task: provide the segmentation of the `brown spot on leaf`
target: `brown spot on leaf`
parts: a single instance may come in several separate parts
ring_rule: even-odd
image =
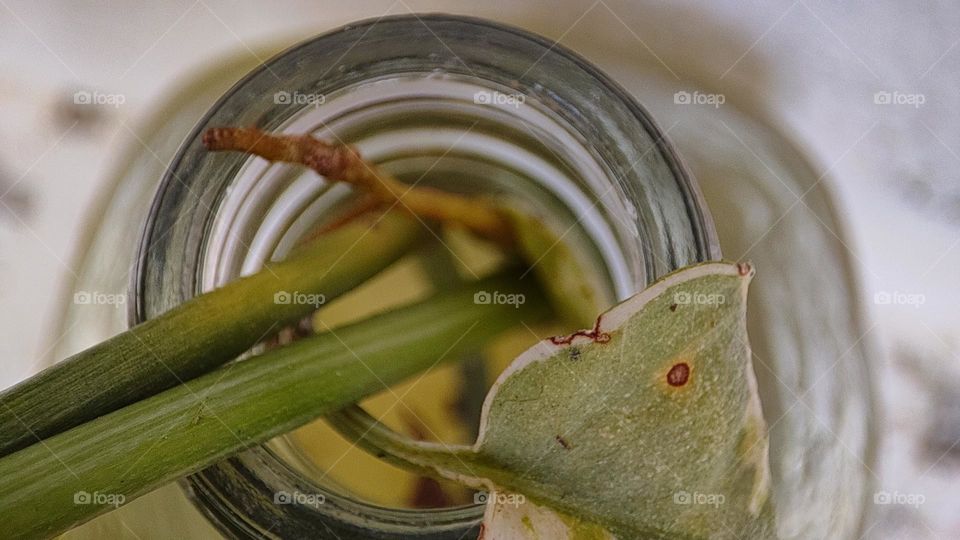
[[[571,445],[570,444],[565,438],[558,434],[558,435],[555,436],[555,439],[560,446],[567,450],[571,449]]]
[[[676,303],[669,305],[669,309],[671,312],[675,312],[678,306]]]
[[[666,378],[669,385],[676,387],[683,386],[688,382],[690,373],[690,368],[688,364],[684,362],[681,362],[674,365],[668,372]]]

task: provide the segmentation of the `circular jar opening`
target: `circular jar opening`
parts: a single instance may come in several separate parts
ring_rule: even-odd
[[[209,127],[254,125],[270,131],[314,135],[355,145],[365,157],[409,182],[465,193],[485,193],[514,200],[546,218],[546,222],[593,269],[604,284],[610,302],[626,297],[673,268],[720,256],[712,226],[695,187],[646,113],[619,87],[578,56],[539,37],[485,21],[440,15],[387,18],[342,28],[288,50],[251,73],[221,99],[189,137],[164,177],[145,228],[133,289],[135,323],[156,315],[192,296],[261,267],[265,261],[282,257],[298,239],[355,197],[348,187],[329,183],[310,171],[234,153],[212,154],[203,150],[199,136]],[[254,449],[193,475],[183,483],[204,513],[231,537],[459,538],[478,525],[483,506],[469,503],[435,510],[392,507],[352,491],[304,453],[296,434]],[[278,501],[277,493],[298,493],[318,496]]]

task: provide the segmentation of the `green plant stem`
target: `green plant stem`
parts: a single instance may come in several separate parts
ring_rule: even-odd
[[[397,211],[379,215],[367,214],[322,235],[281,262],[269,264],[266,269],[191,300],[159,316],[77,354],[0,394],[0,457],[200,375],[240,355],[274,331],[311,313],[316,306],[298,302],[278,303],[273,296],[279,292],[324,295],[327,301],[357,286],[402,256],[421,237],[422,227],[407,214]]]
[[[407,377],[478,346],[497,333],[523,321],[532,322],[548,315],[546,304],[530,280],[519,281],[513,276],[485,280],[324,334],[317,335],[226,366],[188,382],[47,439],[0,460],[0,510],[6,534],[18,539],[52,536],[114,507],[101,504],[75,504],[75,495],[82,492],[101,497],[122,495],[128,501],[168,482],[212,464],[232,454],[286,432],[380,390]],[[519,306],[474,303],[474,294],[481,289],[525,293],[527,302]]]

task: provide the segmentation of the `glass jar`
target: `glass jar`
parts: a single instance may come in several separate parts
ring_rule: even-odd
[[[729,104],[718,108],[677,105],[671,85],[660,86],[647,77],[637,95],[659,116],[678,123],[670,133],[685,162],[693,172],[713,214],[725,258],[752,261],[758,273],[751,284],[747,318],[752,355],[765,417],[770,428],[770,463],[775,493],[779,534],[782,539],[859,539],[865,533],[876,487],[876,432],[872,373],[870,369],[871,334],[863,323],[850,250],[822,170],[808,162],[798,148],[762,118],[736,107],[736,95],[728,95]]]
[[[269,131],[311,134],[355,144],[366,157],[403,178],[456,191],[493,193],[531,205],[605,278],[609,301],[626,298],[663,274],[690,263],[721,257],[716,232],[698,188],[658,128],[630,94],[584,59],[554,43],[519,30],[476,19],[437,15],[386,18],[348,26],[294,47],[253,70],[213,105],[191,133],[172,121],[160,143],[166,148],[182,134],[184,143],[162,177],[132,167],[118,175],[117,190],[106,204],[91,253],[120,250],[119,262],[107,269],[97,257],[88,258],[76,290],[126,291],[129,278],[130,325],[148,319],[197,294],[259,268],[265,261],[283,256],[308,229],[352,197],[349,188],[321,181],[311,172],[234,153],[211,154],[203,150],[199,137],[207,127],[255,125]],[[850,316],[845,270],[800,276],[790,261],[809,253],[839,255],[833,242],[805,223],[792,223],[785,239],[795,243],[798,251],[750,251],[761,273],[755,285],[750,325],[765,412],[771,425],[773,471],[782,532],[791,538],[821,517],[793,504],[814,493],[827,493],[842,506],[819,537],[856,538],[867,481],[844,454],[843,442],[865,449],[870,434],[869,389],[849,393],[835,384],[809,384],[832,373],[857,374],[863,359],[854,353],[829,364],[832,344],[809,342],[814,331],[855,332],[856,320]],[[391,509],[366,502],[312,475],[279,443],[251,449],[182,481],[183,490],[223,535],[236,538],[462,538],[478,525],[481,505],[432,510]],[[707,201],[721,210],[720,231],[728,256],[739,257],[743,242],[763,226],[756,209],[783,209],[767,178],[710,166],[720,150],[704,140],[682,138],[682,148],[704,148],[690,159],[710,181]],[[114,326],[97,328],[80,306],[70,306],[65,320],[74,325],[66,350],[119,330]],[[809,170],[800,157],[766,139],[772,159],[780,157],[786,183],[807,181]],[[322,493],[324,504],[275,504],[278,492]],[[824,285],[834,294],[828,318],[804,295]],[[785,390],[807,390],[814,407],[790,407]],[[851,437],[846,441],[822,437],[816,421]],[[132,223],[143,223],[142,236],[132,242]],[[171,502],[171,513],[184,508]]]

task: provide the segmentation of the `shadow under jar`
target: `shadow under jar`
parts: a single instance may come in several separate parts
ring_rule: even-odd
[[[407,181],[463,193],[481,193],[515,201],[535,210],[588,264],[603,284],[608,304],[628,297],[662,275],[687,264],[721,258],[714,227],[698,189],[655,124],[633,98],[586,60],[546,39],[516,29],[477,19],[433,15],[384,18],[345,27],[293,47],[253,70],[214,104],[184,142],[156,189],[136,250],[130,290],[130,325],[154,317],[193,296],[258,269],[268,260],[282,258],[300,238],[353,200],[355,195],[346,185],[330,183],[310,171],[237,153],[209,153],[201,145],[202,134],[209,127],[254,126],[273,132],[314,135],[355,145],[363,156]],[[429,510],[392,508],[369,502],[301,464],[287,439],[256,447],[187,478],[181,483],[195,504],[224,535],[235,538],[456,539],[475,537],[483,508],[479,504]],[[323,504],[310,500],[277,501],[277,493],[319,494]],[[750,327],[756,338],[775,339],[775,329]],[[116,194],[106,207],[115,209],[124,203]],[[760,392],[777,393],[772,385]]]

